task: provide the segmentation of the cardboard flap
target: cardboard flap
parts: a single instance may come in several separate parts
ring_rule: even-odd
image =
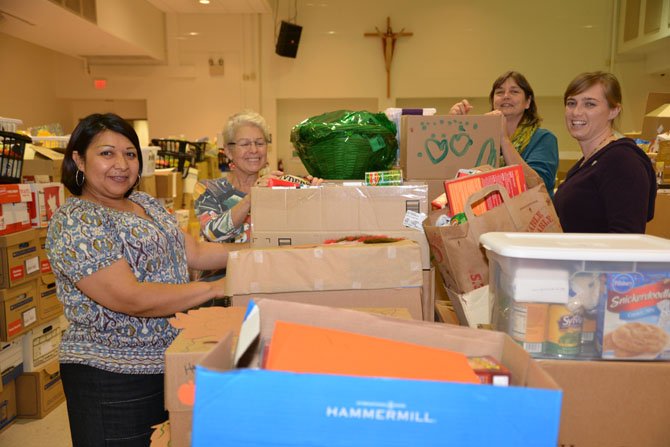
[[[51,288],[55,286],[55,276],[51,273],[47,274],[42,274],[39,279],[40,283],[48,288]]]
[[[64,160],[64,154],[45,147],[28,144],[26,146],[26,150],[24,156],[25,159],[35,159],[35,153],[50,160]]]

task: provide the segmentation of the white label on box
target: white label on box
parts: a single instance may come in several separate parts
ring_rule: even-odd
[[[37,322],[37,312],[36,307],[33,307],[22,313],[23,327],[27,327]]]
[[[26,274],[29,274],[28,275],[37,271],[40,269],[39,257],[35,255],[35,257],[25,260],[25,266]]]
[[[535,302],[550,303],[567,304],[569,296],[569,271],[562,269],[538,268],[531,268],[524,267],[516,269],[515,275],[512,281],[512,295],[514,300],[518,302]]]
[[[425,213],[418,213],[411,210],[407,210],[403,220],[403,225],[407,227],[423,231],[422,223],[427,217]]]

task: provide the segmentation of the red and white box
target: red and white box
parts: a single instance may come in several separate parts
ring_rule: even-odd
[[[30,185],[26,184],[0,184],[0,235],[10,234],[16,232],[26,230],[31,228],[31,224],[29,212],[29,205],[32,201],[32,197]]]
[[[29,185],[31,191],[32,199],[28,206],[30,217],[30,222],[33,227],[47,227],[50,220],[60,205],[65,202],[64,188],[63,184],[55,182],[49,183],[33,183]]]

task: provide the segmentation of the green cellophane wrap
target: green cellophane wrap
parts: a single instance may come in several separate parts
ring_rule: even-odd
[[[307,170],[312,176],[328,179],[364,179],[365,172],[389,169],[395,161],[398,147],[396,136],[396,126],[382,113],[374,113],[363,111],[338,110],[309,118],[293,127],[290,139]]]

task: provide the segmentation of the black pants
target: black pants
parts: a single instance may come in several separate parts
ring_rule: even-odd
[[[65,393],[73,447],[145,447],[150,445],[150,438],[153,430],[151,427],[167,420],[167,413],[164,408],[164,374],[144,375],[118,374],[83,365],[69,364],[61,364],[61,375]]]

